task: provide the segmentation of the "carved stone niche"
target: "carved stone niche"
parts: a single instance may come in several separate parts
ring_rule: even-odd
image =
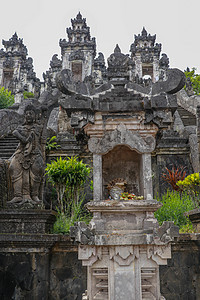
[[[102,167],[103,195],[103,199],[108,199],[108,195],[107,186],[109,182],[116,178],[123,178],[127,182],[126,186],[126,190],[130,193],[134,193],[136,195],[142,195],[143,191],[142,190],[142,186],[141,169],[142,155],[133,150],[131,150],[128,146],[124,145],[119,145],[115,147],[110,151],[102,156]]]
[[[152,199],[152,187],[151,164],[151,153],[155,147],[155,139],[150,135],[143,138],[138,132],[128,130],[125,125],[121,124],[115,130],[106,132],[102,138],[90,137],[88,144],[89,149],[93,154],[93,176],[94,192],[93,196],[95,201],[100,201],[106,197],[105,186],[109,181],[117,177],[121,177],[128,181],[130,192],[140,193],[146,199]]]

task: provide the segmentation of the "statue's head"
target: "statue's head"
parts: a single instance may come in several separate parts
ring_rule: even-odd
[[[27,124],[31,124],[35,122],[36,120],[36,110],[34,106],[30,104],[28,104],[25,108],[24,112],[25,118],[25,123]]]

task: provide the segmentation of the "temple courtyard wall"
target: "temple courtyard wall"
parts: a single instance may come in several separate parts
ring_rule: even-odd
[[[29,300],[33,299],[70,300],[77,300],[82,299],[82,294],[86,288],[86,267],[83,267],[78,259],[78,246],[73,243],[68,236],[44,234],[0,234],[0,299],[5,300],[13,299],[17,300],[25,299]],[[200,234],[181,234],[172,244],[172,258],[168,260],[167,266],[160,266],[160,282],[162,295],[168,300],[196,300],[200,299]]]

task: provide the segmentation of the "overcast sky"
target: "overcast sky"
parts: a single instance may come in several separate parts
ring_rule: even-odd
[[[176,67],[183,70],[187,67],[196,67],[199,74],[200,72],[200,0],[107,0],[6,0],[1,5],[0,30],[0,39],[8,40],[16,31],[19,37],[23,39],[24,43],[27,47],[29,56],[33,57],[34,69],[38,77],[42,80],[42,73],[48,70],[50,60],[55,53],[60,57],[59,39],[67,38],[66,32],[66,28],[71,26],[71,18],[75,18],[79,11],[87,19],[87,24],[90,28],[91,37],[96,37],[97,48],[97,52],[103,52],[106,60],[113,51],[117,42],[123,53],[129,53],[130,46],[134,39],[134,34],[140,33],[144,25],[149,34],[156,34],[156,42],[162,43],[162,52],[167,54],[170,60],[170,67]]]

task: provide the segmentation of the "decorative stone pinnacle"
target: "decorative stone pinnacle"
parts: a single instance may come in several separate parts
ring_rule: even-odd
[[[121,53],[121,50],[118,44],[116,44],[116,46],[114,50],[114,53]]]
[[[82,16],[79,10],[79,14],[78,12],[76,19],[78,20],[82,20]]]
[[[147,37],[147,32],[144,26],[141,33],[143,35],[141,36]]]

